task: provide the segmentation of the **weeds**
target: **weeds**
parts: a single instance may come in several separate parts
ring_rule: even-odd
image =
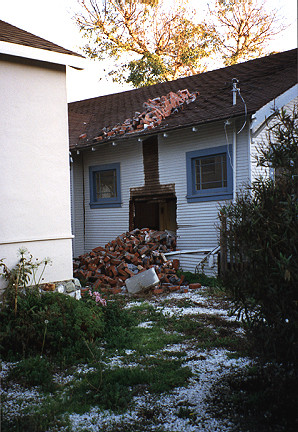
[[[18,304],[18,298],[21,293],[26,293],[29,287],[38,287],[43,279],[43,275],[48,264],[51,265],[51,260],[48,258],[43,259],[42,261],[34,260],[33,257],[26,248],[20,248],[18,252],[19,260],[14,268],[10,269],[5,264],[3,259],[0,260],[0,275],[7,281],[7,285],[4,290],[3,297],[3,304],[12,308],[15,315],[17,314]],[[38,272],[41,274],[37,277]]]
[[[77,359],[77,361],[89,358],[85,348],[84,339],[93,342],[102,336],[104,328],[103,312],[94,304],[85,304],[63,294],[55,293],[49,293],[41,294],[37,291],[30,291],[26,294],[20,294],[18,298],[18,310],[16,315],[8,305],[0,310],[0,321],[4,323],[0,336],[0,352],[3,359],[21,359],[25,357],[43,354],[63,364],[70,364]]]
[[[16,382],[26,387],[40,386],[42,390],[51,391],[55,389],[55,386],[53,380],[53,368],[51,363],[47,360],[38,356],[36,357],[32,357],[23,360],[16,364],[10,371],[8,375],[8,380]]]
[[[72,418],[93,418],[99,432],[142,432],[154,430],[164,432],[170,428],[162,426],[162,418],[167,417],[169,408],[166,401],[159,405],[160,400],[168,401],[170,396],[204,379],[206,373],[189,366],[195,364],[203,368],[209,354],[215,348],[229,350],[224,351],[231,361],[244,352],[245,338],[234,334],[239,325],[214,315],[191,314],[192,307],[197,305],[189,299],[172,298],[158,302],[157,307],[148,301],[139,301],[128,307],[124,298],[108,300],[106,306],[89,295],[87,299],[79,301],[61,295],[32,293],[20,297],[17,316],[7,308],[1,311],[1,319],[7,326],[0,335],[0,347],[7,360],[21,359],[3,379],[4,418],[10,405],[6,395],[10,386],[19,384],[21,393],[30,390],[40,395],[40,401],[30,402],[22,409],[17,402],[18,414],[8,415],[3,423],[2,431],[19,432],[27,430],[38,432],[50,432],[92,431],[92,424],[72,429]],[[181,400],[171,408],[171,416],[183,423],[199,430],[202,420],[195,408],[182,396]],[[166,314],[171,305],[175,311],[190,309],[188,314]],[[124,417],[133,409],[135,418]],[[239,396],[234,390],[234,401],[237,405]],[[8,340],[9,330],[17,338]],[[150,322],[150,326],[142,326],[145,322]],[[141,405],[136,404],[137,400],[143,400]],[[127,420],[120,421],[120,416]],[[66,374],[65,365],[69,368]]]
[[[232,373],[216,383],[216,387],[212,389],[209,406],[215,415],[220,416],[228,417],[235,421],[240,422],[240,427],[243,432],[248,432],[252,430],[257,430],[261,432],[275,432],[283,431],[292,432],[296,431],[298,427],[297,410],[298,405],[297,390],[298,380],[297,371],[290,371],[281,365],[272,363],[265,366],[256,363],[253,367],[248,368],[244,371]]]

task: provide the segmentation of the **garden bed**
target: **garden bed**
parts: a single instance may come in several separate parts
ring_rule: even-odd
[[[227,396],[228,386],[222,384],[228,377],[241,375],[254,368],[254,361],[249,354],[249,346],[240,323],[228,315],[229,304],[221,290],[202,288],[186,293],[173,293],[156,296],[132,297],[118,294],[107,299],[107,306],[97,305],[105,314],[108,324],[100,344],[86,343],[85,351],[90,354],[89,359],[81,363],[77,360],[63,368],[45,355],[35,357],[33,366],[28,363],[6,361],[2,363],[2,431],[71,432],[150,432],[190,432],[207,431],[212,432],[245,431],[278,431],[283,429],[264,429],[262,422],[258,424],[259,429],[246,429],[244,420],[228,412],[223,402]],[[217,383],[221,383],[222,399],[216,393]],[[47,363],[51,369],[50,377],[46,372]],[[34,375],[33,371],[40,371],[40,377]]]

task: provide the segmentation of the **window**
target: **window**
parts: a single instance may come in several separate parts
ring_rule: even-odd
[[[193,202],[228,199],[232,198],[232,169],[231,165],[232,153],[232,146],[229,146],[229,150],[226,145],[209,149],[199,150],[186,153],[187,175],[187,202]]]
[[[121,207],[120,175],[120,164],[118,163],[106,165],[94,166],[89,168],[90,183],[90,208],[111,207]]]

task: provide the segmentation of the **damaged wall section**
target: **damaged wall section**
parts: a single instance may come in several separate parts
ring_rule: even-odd
[[[144,186],[130,189],[130,222],[129,227],[131,230],[135,228],[146,227],[157,230],[165,230],[176,231],[176,205],[175,184],[160,184],[159,175],[158,136],[153,136],[143,142],[142,148],[143,154],[144,178]]]

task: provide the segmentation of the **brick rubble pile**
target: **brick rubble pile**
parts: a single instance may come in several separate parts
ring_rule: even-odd
[[[176,246],[175,238],[170,235],[165,231],[156,231],[145,228],[134,230],[121,235],[103,247],[94,248],[91,252],[80,256],[74,260],[74,276],[82,281],[86,281],[88,285],[92,285],[93,289],[101,290],[103,292],[119,293],[126,290],[125,285],[125,281],[129,278],[141,272],[149,269],[153,267],[160,281],[159,285],[152,290],[157,294],[167,291],[187,290],[184,284],[184,276],[178,276],[177,271],[179,267],[179,260],[167,260],[164,253],[175,250]],[[197,288],[197,286],[190,286],[190,288]]]
[[[144,111],[141,113],[136,111],[133,118],[128,118],[121,124],[117,124],[112,127],[103,127],[94,139],[94,141],[99,141],[113,137],[140,131],[146,129],[151,129],[161,124],[162,120],[174,113],[178,112],[186,105],[196,100],[198,93],[199,92],[191,93],[186,89],[177,91],[177,93],[171,92],[166,95],[152,99],[150,99],[143,104]],[[79,138],[83,139],[86,138],[86,134],[82,134]]]

